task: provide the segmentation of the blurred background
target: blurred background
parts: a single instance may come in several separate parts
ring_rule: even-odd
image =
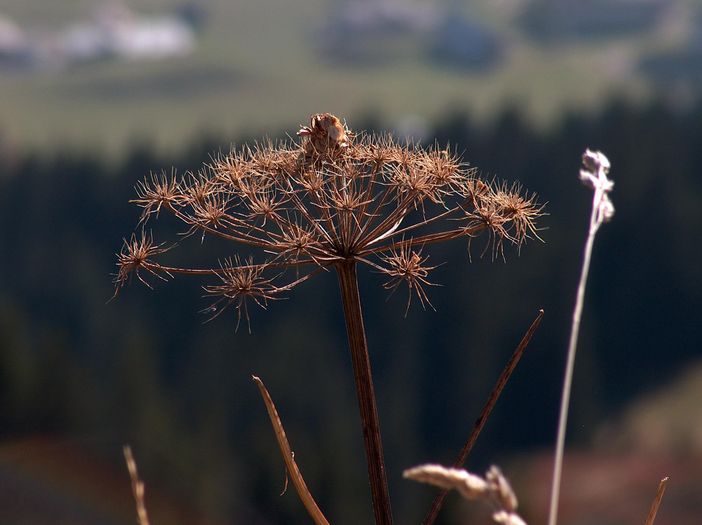
[[[520,182],[548,205],[542,238],[496,261],[469,255],[464,242],[435,247],[431,262],[442,262],[429,296],[437,312],[414,305],[405,318],[404,296],[387,297],[381,276],[362,271],[361,285],[396,522],[419,523],[435,493],[432,488],[402,480],[402,469],[424,462],[452,463],[499,373],[540,307],[546,315],[466,465],[478,473],[497,462],[514,482],[524,519],[533,524],[545,522],[564,355],[592,193],[576,180],[584,147],[603,149],[613,164],[615,218],[600,231],[594,254],[576,368],[561,511],[563,525],[642,524],[660,478],[671,477],[656,525],[697,525],[702,517],[702,284],[699,267],[702,256],[702,0],[309,0],[305,1],[131,0],[127,2],[3,0],[0,14],[0,522],[11,524],[133,524],[135,513],[121,445],[131,443],[146,486],[152,524],[277,524],[309,521],[291,487],[284,495],[285,469],[251,374],[261,375],[276,402],[307,483],[334,524],[372,523],[350,361],[334,275],[323,275],[295,290],[288,299],[252,313],[252,334],[236,330],[234,315],[204,323],[201,283],[184,279],[158,285],[155,293],[136,283],[111,302],[115,254],[137,223],[139,211],[129,203],[135,183],[150,172],[196,170],[214,154],[254,138],[291,136],[314,113],[329,111],[345,118],[351,129],[390,130],[399,138],[452,145],[485,176]],[[489,523],[487,513],[453,496],[448,499],[440,524]],[[177,225],[163,219],[154,233],[157,240],[175,239]],[[199,255],[208,262],[229,255],[204,242]]]

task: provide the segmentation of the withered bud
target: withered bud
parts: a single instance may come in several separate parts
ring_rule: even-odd
[[[607,173],[610,168],[610,163],[607,157],[601,151],[594,151],[587,148],[582,157],[582,161],[584,169],[592,173],[596,173],[603,169]]]
[[[614,207],[608,195],[613,190],[614,182],[607,177],[610,167],[610,162],[606,156],[600,151],[593,151],[587,148],[582,158],[583,166],[578,175],[585,185],[594,190],[594,206],[596,213],[591,220],[591,229],[596,231],[601,223],[610,221],[614,214]]]
[[[308,138],[309,144],[318,152],[323,152],[330,149],[339,148],[347,148],[349,144],[349,139],[347,135],[345,127],[339,118],[329,113],[314,114],[310,119],[310,125],[301,127],[297,134],[299,136]]]
[[[592,189],[600,189],[601,191],[608,192],[613,188],[614,183],[607,178],[611,164],[609,160],[601,151],[593,151],[587,148],[582,157],[583,168],[580,172],[580,178],[586,185]]]

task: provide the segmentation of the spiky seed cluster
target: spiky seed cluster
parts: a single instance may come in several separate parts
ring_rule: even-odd
[[[257,144],[215,158],[198,173],[184,176],[151,175],[137,185],[137,198],[132,201],[142,209],[141,225],[165,209],[185,224],[185,233],[215,236],[249,248],[252,256],[263,258],[255,264],[253,259],[229,259],[213,268],[194,269],[165,266],[155,260],[164,250],[149,237],[131,238],[118,258],[117,290],[125,284],[130,273],[141,269],[160,277],[178,273],[210,276],[220,282],[204,287],[208,295],[215,296],[216,313],[229,304],[245,315],[247,297],[260,305],[313,276],[317,271],[351,260],[367,264],[389,277],[385,287],[393,291],[404,282],[423,304],[430,304],[424,289],[431,269],[421,249],[430,244],[460,237],[472,239],[485,231],[494,254],[502,253],[504,240],[520,245],[529,237],[537,237],[535,221],[542,211],[534,196],[522,196],[518,187],[492,184],[478,179],[475,172],[447,150],[400,144],[388,136],[354,135],[332,114],[313,115],[309,126],[301,127],[298,142]]]
[[[436,267],[426,265],[429,256],[422,256],[421,250],[413,250],[407,245],[402,245],[397,249],[393,249],[388,255],[380,255],[385,267],[380,269],[391,278],[384,284],[384,288],[393,292],[404,282],[409,289],[408,299],[405,314],[408,310],[411,302],[412,292],[416,293],[423,307],[428,304],[432,309],[433,307],[423,287],[432,285],[427,278],[430,271]]]
[[[154,266],[151,259],[168,251],[170,249],[162,244],[155,244],[151,235],[145,233],[143,229],[139,238],[133,233],[129,239],[124,239],[123,245],[121,250],[117,257],[118,273],[115,280],[117,286],[115,293],[134,275],[145,285],[151,289],[151,286],[144,278],[141,273],[141,269],[160,279],[166,280],[165,275],[171,276],[168,271]]]
[[[212,318],[217,317],[228,305],[234,305],[237,311],[237,330],[243,314],[248,319],[248,300],[250,299],[262,308],[266,308],[268,300],[275,299],[277,288],[272,284],[272,280],[263,275],[264,266],[253,264],[253,258],[243,263],[238,256],[233,259],[228,259],[222,264],[217,276],[220,280],[220,284],[203,286],[206,294],[215,297],[215,301],[204,311],[212,314]]]

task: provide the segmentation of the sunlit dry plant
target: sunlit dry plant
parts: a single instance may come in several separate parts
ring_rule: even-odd
[[[123,285],[131,279],[132,275],[136,275],[140,282],[150,288],[153,288],[145,279],[141,272],[143,270],[155,277],[162,280],[166,280],[170,273],[159,265],[152,262],[152,258],[167,252],[170,249],[162,244],[155,244],[151,235],[142,230],[139,237],[133,233],[129,240],[125,239],[121,250],[117,257],[118,272],[115,279],[116,285],[115,295]]]
[[[465,499],[483,501],[492,507],[493,511],[492,517],[494,522],[503,525],[526,525],[525,521],[517,514],[518,500],[509,482],[497,466],[491,465],[484,478],[462,469],[454,468],[448,468],[434,464],[425,464],[404,471],[403,477],[432,485],[448,490],[457,490]]]
[[[406,311],[408,311],[411,303],[412,293],[416,293],[423,307],[427,304],[433,308],[433,307],[423,286],[432,285],[427,279],[429,272],[436,267],[426,265],[429,256],[422,256],[421,250],[412,250],[406,245],[402,245],[397,249],[391,250],[389,254],[380,257],[386,266],[380,270],[387,275],[391,278],[384,284],[384,288],[394,292],[402,283],[406,283],[408,287],[408,297]]]
[[[138,184],[135,204],[142,208],[142,224],[166,210],[185,224],[184,234],[218,237],[250,250],[246,255],[219,261],[210,268],[186,268],[162,264],[156,259],[166,249],[154,244],[150,237],[131,238],[118,258],[117,290],[127,282],[130,274],[141,270],[160,277],[182,274],[198,275],[215,281],[204,286],[206,294],[215,300],[206,311],[214,317],[230,306],[248,320],[250,302],[261,306],[328,268],[338,274],[364,428],[376,522],[390,523],[390,511],[369,362],[358,293],[356,267],[359,262],[388,277],[384,287],[392,291],[405,284],[410,297],[416,295],[421,305],[431,305],[426,290],[432,269],[424,252],[433,243],[461,238],[471,241],[484,232],[487,251],[502,255],[505,240],[520,247],[528,237],[538,237],[535,221],[542,211],[534,196],[520,194],[518,187],[489,183],[478,179],[475,171],[446,149],[396,143],[391,137],[351,133],[335,115],[319,113],[298,131],[299,141],[280,143],[265,142],[216,157],[197,174],[183,177],[151,176]]]
[[[205,285],[204,290],[208,296],[215,297],[215,302],[203,312],[212,312],[213,317],[218,316],[227,305],[234,304],[237,311],[237,329],[240,324],[242,313],[249,322],[248,309],[248,300],[252,301],[260,307],[265,308],[268,300],[275,298],[275,294],[278,290],[272,283],[272,279],[263,276],[263,266],[253,264],[251,257],[246,264],[243,264],[238,256],[233,259],[226,259],[221,265],[218,275],[220,283],[212,285]]]
[[[452,154],[436,147],[425,149],[398,144],[386,136],[352,136],[332,114],[315,115],[300,131],[301,143],[275,144],[268,142],[218,157],[198,174],[181,177],[153,174],[137,184],[135,204],[142,208],[142,222],[166,209],[186,225],[185,233],[217,236],[256,249],[267,257],[255,264],[249,258],[245,264],[261,276],[270,269],[276,274],[276,281],[265,280],[265,286],[242,287],[237,296],[273,296],[306,280],[298,278],[301,271],[309,276],[324,268],[359,262],[369,265],[388,276],[387,288],[394,290],[404,282],[423,304],[430,304],[424,289],[433,266],[427,266],[420,249],[430,244],[459,237],[472,239],[484,231],[490,240],[485,244],[500,254],[505,240],[520,246],[530,236],[537,236],[535,221],[542,210],[533,196],[520,195],[520,187],[486,183],[476,178],[476,173]],[[222,280],[225,289],[229,273],[226,267],[241,266],[241,260],[200,270],[161,266],[153,257],[161,253],[147,236],[140,241],[133,237],[124,248],[139,258],[120,256],[117,288],[122,286],[131,272],[140,268],[153,273],[196,273]],[[218,308],[232,306],[241,311],[245,302],[223,301]],[[291,281],[282,269],[298,268]]]

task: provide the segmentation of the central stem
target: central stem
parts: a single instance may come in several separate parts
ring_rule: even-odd
[[[352,359],[358,403],[362,425],[364,442],[375,520],[377,525],[392,525],[392,517],[381,438],[379,421],[373,384],[368,350],[362,314],[355,260],[347,259],[336,266],[344,311],[349,345]]]

